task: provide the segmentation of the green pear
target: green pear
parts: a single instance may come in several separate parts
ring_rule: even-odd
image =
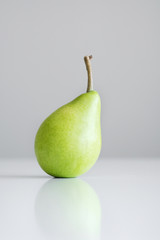
[[[88,82],[87,93],[82,94],[72,101],[65,105],[61,107],[51,114],[41,125],[36,135],[35,142],[35,153],[38,161],[41,167],[44,171],[50,175],[57,177],[75,177],[80,175],[84,173],[90,169],[94,164],[98,158],[101,148],[101,127],[100,120],[101,104],[99,94],[93,90],[92,83],[92,76],[91,69],[90,60],[93,56],[88,56],[84,58],[88,75]]]

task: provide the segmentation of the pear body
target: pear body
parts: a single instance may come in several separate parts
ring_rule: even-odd
[[[101,104],[99,94],[95,91],[91,91],[81,95],[69,103],[61,107],[51,114],[41,125],[36,135],[35,142],[35,153],[38,161],[41,167],[44,171],[50,175],[57,177],[75,177],[80,175],[84,173],[90,169],[94,164],[98,158],[101,148],[101,127],[100,120]]]

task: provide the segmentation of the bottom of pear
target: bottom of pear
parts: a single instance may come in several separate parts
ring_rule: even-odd
[[[82,169],[78,171],[71,171],[69,172],[64,170],[62,171],[50,171],[49,169],[45,169],[42,165],[41,167],[41,164],[39,164],[43,171],[47,173],[49,175],[54,178],[62,179],[66,178],[64,179],[71,178],[76,178],[84,174],[90,170],[96,162],[96,161],[93,163],[89,165],[91,166],[88,166],[82,170]]]

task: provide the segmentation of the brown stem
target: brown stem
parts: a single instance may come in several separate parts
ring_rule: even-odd
[[[90,56],[85,56],[84,59],[85,62],[88,75],[88,81],[87,92],[91,91],[92,89],[93,91],[93,86],[92,73],[90,61],[92,59],[92,55]]]

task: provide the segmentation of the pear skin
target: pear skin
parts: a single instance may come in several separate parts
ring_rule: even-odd
[[[98,158],[101,148],[101,124],[100,119],[101,107],[101,103],[99,95],[96,91],[91,90],[91,85],[88,80],[88,88],[86,93],[82,94],[78,97],[69,103],[61,107],[51,114],[41,125],[36,135],[35,142],[35,153],[39,164],[44,171],[50,175],[57,177],[76,177],[81,175],[90,169],[94,164]],[[88,59],[89,62],[89,56]]]

